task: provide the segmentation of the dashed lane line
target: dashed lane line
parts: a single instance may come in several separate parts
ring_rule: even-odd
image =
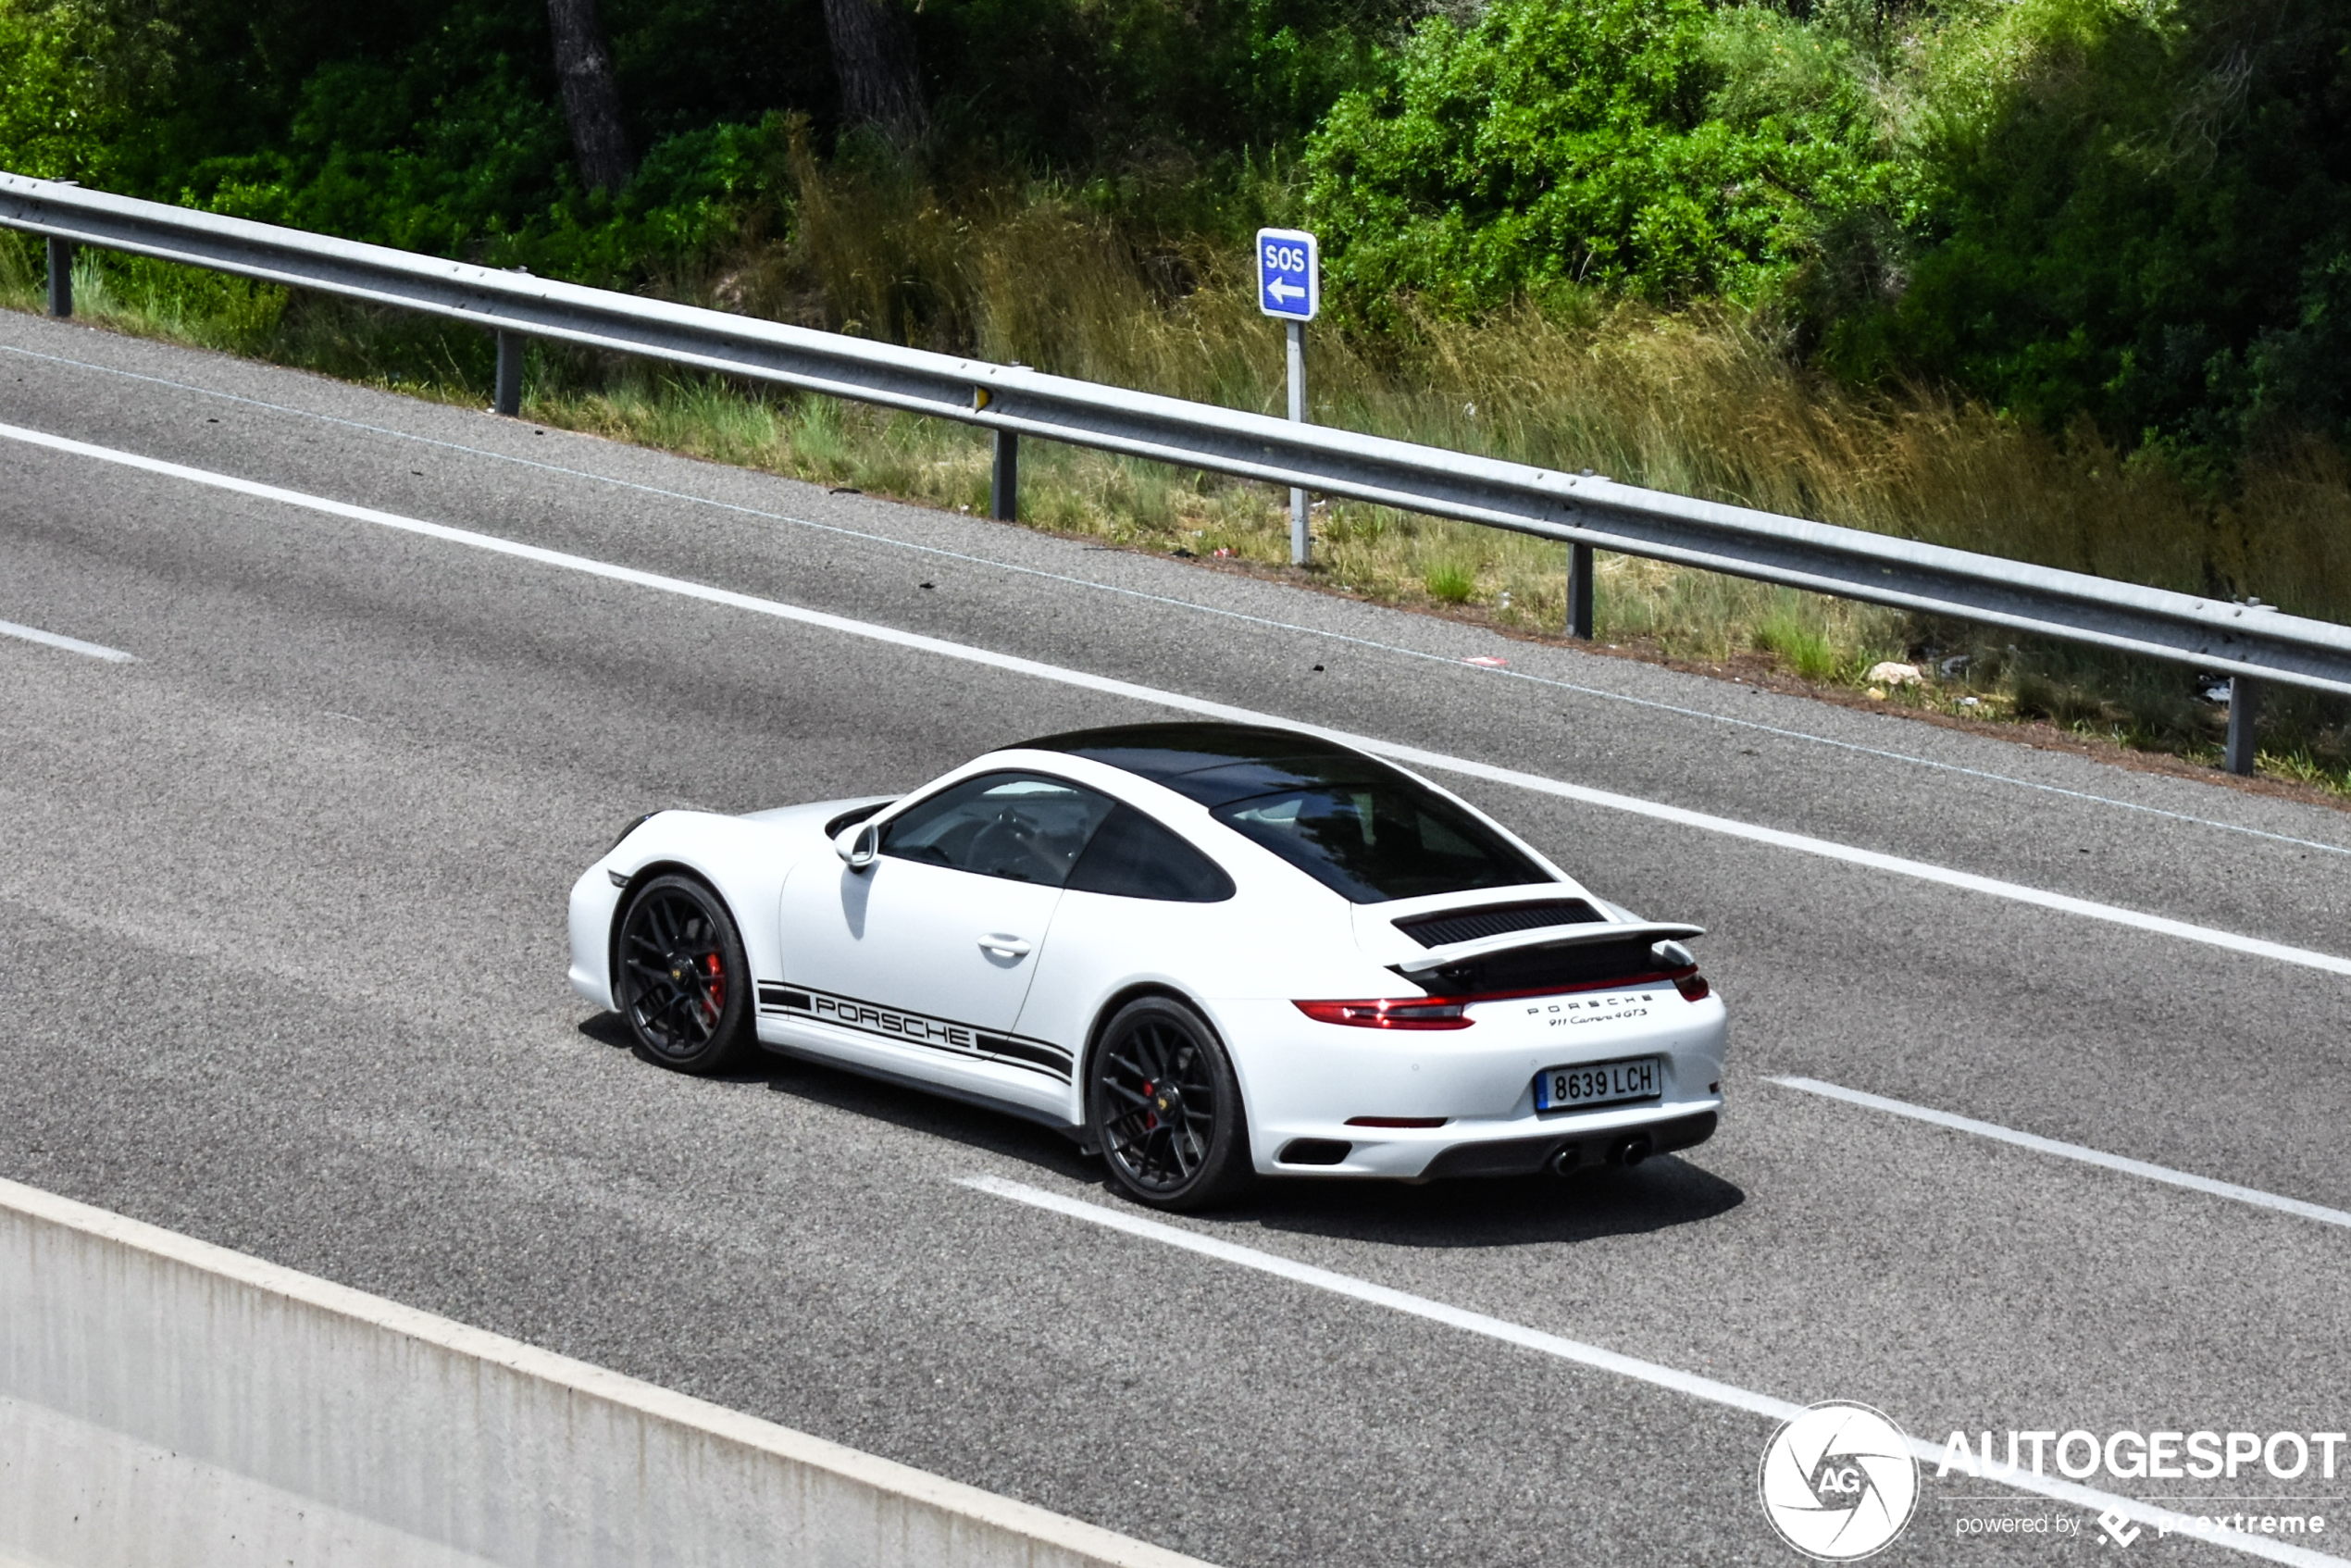
[[[2234,1201],[2351,1229],[2351,1213],[2167,1167],[1805,1076],[1773,1076],[1765,1080],[1778,1086],[2035,1151]]]
[[[21,624],[0,620],[0,635],[108,662],[122,663],[136,662],[135,655],[123,651]]]

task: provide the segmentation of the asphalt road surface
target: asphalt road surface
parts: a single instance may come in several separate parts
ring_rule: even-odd
[[[1865,1400],[1934,1444],[1953,1430],[2328,1432],[2350,1425],[2351,815],[1574,652],[971,518],[879,503],[29,317],[0,317],[0,423],[244,482],[243,491],[8,435],[0,440],[0,620],[131,658],[0,635],[0,1173],[1230,1565],[1795,1562],[1759,1507],[1756,1469],[1774,1424],[1690,1379],[1786,1400]],[[868,634],[917,635],[1815,840],[1784,842],[1462,773],[1445,777],[1611,899],[1709,927],[1700,957],[1733,1011],[1723,1132],[1689,1155],[1573,1182],[1265,1186],[1232,1212],[1172,1224],[1253,1252],[1219,1258],[1091,1219],[1133,1215],[1064,1139],[1017,1122],[792,1061],[703,1082],[650,1068],[563,983],[565,891],[627,818],[665,804],[730,811],[910,787],[979,751],[1031,733],[1170,714],[1141,697]],[[1915,1519],[1880,1562],[2245,1561],[2181,1536],[2110,1546],[2093,1512],[1930,1469]],[[2133,1499],[2294,1498],[2351,1555],[2351,1451],[2333,1478],[2083,1482]],[[823,626],[254,491],[278,489],[846,618]],[[1648,1364],[1626,1372],[1279,1272],[1295,1263]],[[2162,1168],[2105,1165],[1773,1081],[1834,1085]],[[2052,1534],[1961,1537],[1970,1519],[2058,1517]],[[2241,1186],[2234,1195],[2155,1179],[2168,1171]]]

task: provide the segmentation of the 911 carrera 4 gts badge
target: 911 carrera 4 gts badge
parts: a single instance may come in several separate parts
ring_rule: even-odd
[[[759,987],[760,1012],[765,1015],[796,1017],[949,1052],[1001,1062],[1065,1081],[1071,1077],[1072,1061],[1069,1052],[1048,1042],[981,1029],[971,1025],[914,1014],[859,1000],[796,987],[764,984]]]
[[[1647,1016],[1649,1011],[1645,995],[1636,993],[1627,996],[1574,999],[1526,1007],[1528,1015],[1550,1014],[1548,1020],[1550,1027],[1572,1027]]]

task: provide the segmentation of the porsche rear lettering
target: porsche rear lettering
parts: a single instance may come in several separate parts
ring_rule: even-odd
[[[1527,1006],[1526,1013],[1531,1015],[1549,1014],[1549,1027],[1575,1026],[1643,1017],[1648,1015],[1649,1008],[1637,1003],[1636,998],[1614,997],[1596,999],[1582,999]]]

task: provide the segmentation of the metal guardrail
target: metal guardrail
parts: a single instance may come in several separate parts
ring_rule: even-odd
[[[522,340],[538,337],[633,355],[987,428],[997,433],[996,514],[1014,510],[1018,437],[1029,436],[1518,531],[1573,546],[1571,631],[1589,637],[1591,550],[1604,549],[1893,607],[1955,617],[2195,666],[2233,678],[2229,765],[2250,772],[2258,679],[2351,695],[2351,627],[1850,529],[1426,446],[654,300],[0,173],[0,225],[48,237],[52,314],[70,314],[70,246],[98,246],[472,323],[499,334],[496,407],[511,415],[519,405]]]

